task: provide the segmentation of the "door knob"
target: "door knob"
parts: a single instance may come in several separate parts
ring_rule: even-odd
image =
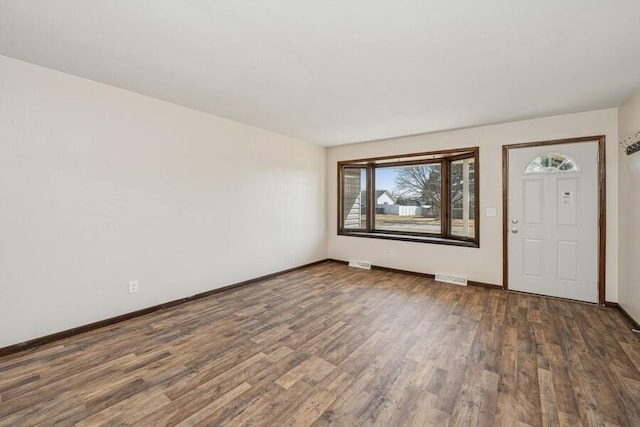
[[[517,234],[518,233],[518,229],[516,228],[512,228],[511,231],[513,234]]]
[[[514,224],[517,224],[518,223],[518,219],[517,218],[514,218],[510,221]]]

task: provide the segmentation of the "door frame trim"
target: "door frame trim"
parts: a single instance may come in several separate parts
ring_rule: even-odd
[[[587,142],[598,142],[598,169],[597,173],[598,189],[598,271],[598,305],[604,305],[606,301],[605,279],[606,275],[606,135],[601,135],[592,136],[512,144],[502,145],[502,177],[503,195],[502,199],[503,207],[503,290],[509,290],[508,275],[508,205],[509,151],[515,149],[552,145]]]

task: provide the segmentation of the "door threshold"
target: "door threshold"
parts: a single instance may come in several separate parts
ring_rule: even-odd
[[[507,292],[517,294],[526,295],[558,300],[563,301],[579,303],[592,306],[601,306],[597,302],[593,302],[578,300],[562,297],[540,294],[509,289],[508,288]],[[602,308],[606,306],[605,304],[602,304]]]

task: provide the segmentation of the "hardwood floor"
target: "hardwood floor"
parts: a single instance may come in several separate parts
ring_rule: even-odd
[[[279,426],[370,425],[393,426],[493,425],[516,426],[579,425],[640,426],[640,340],[634,336],[615,309],[482,288],[442,284],[423,277],[376,270],[364,271],[329,262],[212,296],[0,359],[0,426],[33,425],[238,425]]]

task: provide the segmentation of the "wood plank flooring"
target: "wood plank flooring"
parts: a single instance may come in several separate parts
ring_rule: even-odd
[[[441,284],[427,278],[380,270],[365,271],[330,262],[236,289],[0,359],[0,426],[35,425],[141,425],[368,426],[444,426],[448,425],[479,426],[640,426],[640,340],[631,332],[615,309],[482,288]]]

